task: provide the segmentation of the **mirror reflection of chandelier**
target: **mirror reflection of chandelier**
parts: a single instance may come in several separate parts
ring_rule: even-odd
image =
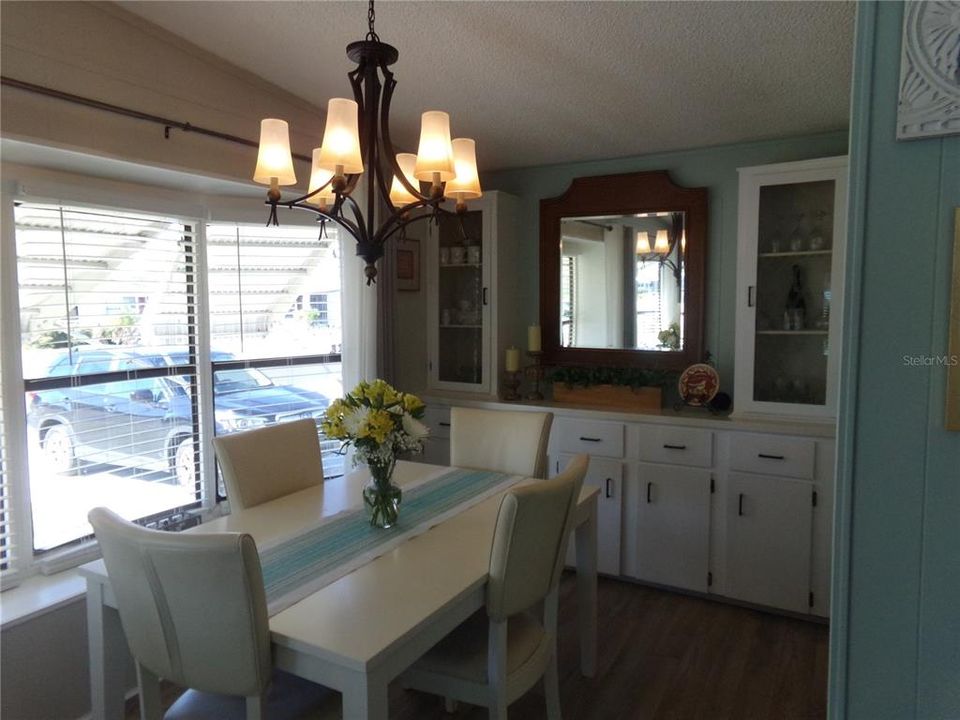
[[[655,262],[670,268],[679,283],[686,245],[685,229],[683,225],[683,215],[679,213],[671,213],[671,229],[660,228],[655,231],[645,230],[638,230],[636,234],[636,242],[635,253],[640,263]],[[679,251],[674,259],[674,251],[679,243]]]
[[[448,213],[440,204],[445,200],[455,200],[457,215],[466,212],[466,201],[481,197],[474,139],[467,138],[451,139],[449,115],[441,111],[427,111],[422,114],[418,154],[396,152],[390,136],[389,111],[396,82],[389,68],[400,56],[396,48],[381,42],[374,30],[374,0],[369,0],[368,31],[365,40],[349,43],[346,56],[358,65],[348,76],[355,99],[334,98],[329,100],[322,146],[313,150],[311,174],[307,194],[282,203],[280,186],[296,184],[286,120],[265,118],[261,123],[259,154],[253,181],[268,185],[267,202],[271,207],[268,224],[278,225],[277,207],[304,209],[316,213],[322,225],[333,221],[356,240],[357,254],[366,261],[365,274],[369,285],[377,276],[376,261],[383,256],[385,243],[396,235],[402,236],[409,223]],[[368,171],[365,211],[353,196],[363,172]],[[377,223],[378,200],[389,210],[381,222]]]

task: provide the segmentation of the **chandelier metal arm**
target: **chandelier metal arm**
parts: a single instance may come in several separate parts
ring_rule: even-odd
[[[396,152],[391,138],[389,116],[393,94],[397,84],[393,74],[385,64],[381,64],[380,69],[384,76],[384,87],[380,115],[380,131],[386,157],[393,176],[397,178],[406,190],[420,200],[426,201],[430,198],[421,192],[418,183],[416,187],[408,179],[396,160]],[[387,191],[385,197],[390,196]]]

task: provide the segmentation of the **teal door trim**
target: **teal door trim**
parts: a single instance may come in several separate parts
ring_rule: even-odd
[[[868,188],[870,129],[871,124],[876,20],[876,5],[872,2],[860,2],[857,6],[853,69],[849,155],[848,231],[846,253],[844,316],[845,339],[842,350],[838,412],[836,473],[831,596],[831,613],[827,715],[830,720],[847,720],[848,623],[850,608],[850,559],[853,517],[852,508],[857,419],[858,378],[860,354],[861,304],[867,192]]]

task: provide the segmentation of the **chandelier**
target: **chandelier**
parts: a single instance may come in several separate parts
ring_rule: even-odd
[[[377,276],[376,261],[383,256],[385,243],[397,234],[401,237],[410,223],[451,213],[441,206],[445,200],[454,200],[456,215],[465,213],[467,200],[481,197],[473,138],[451,139],[449,115],[441,111],[426,111],[422,115],[418,154],[396,152],[390,136],[389,113],[396,82],[389,68],[399,57],[397,49],[380,41],[374,29],[375,17],[374,0],[369,1],[366,39],[348,44],[345,54],[357,67],[348,73],[354,99],[334,98],[329,100],[322,146],[313,150],[311,173],[307,194],[282,202],[280,186],[296,184],[287,121],[272,118],[262,120],[257,166],[253,180],[269,186],[266,199],[271,211],[267,224],[278,225],[277,207],[304,209],[316,214],[322,226],[332,221],[356,240],[356,254],[366,261],[365,274],[368,286]],[[363,172],[369,172],[364,210],[353,196]],[[384,218],[377,223],[378,202],[389,209]]]
[[[682,265],[685,259],[686,245],[686,236],[684,224],[684,218],[682,213],[648,213],[646,217],[667,217],[670,227],[658,229],[654,232],[643,230],[637,230],[635,252],[638,260],[643,264],[650,262],[655,262],[670,269],[679,285],[681,281]],[[675,262],[672,256],[677,246],[681,246]],[[651,237],[655,238],[651,246]]]

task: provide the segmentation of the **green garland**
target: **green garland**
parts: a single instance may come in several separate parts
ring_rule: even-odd
[[[679,374],[673,371],[657,370],[647,370],[636,368],[610,367],[589,367],[561,366],[553,369],[550,373],[550,381],[563,383],[569,387],[577,386],[586,387],[592,385],[615,385],[635,388],[652,386],[657,387],[665,387],[675,384]]]

